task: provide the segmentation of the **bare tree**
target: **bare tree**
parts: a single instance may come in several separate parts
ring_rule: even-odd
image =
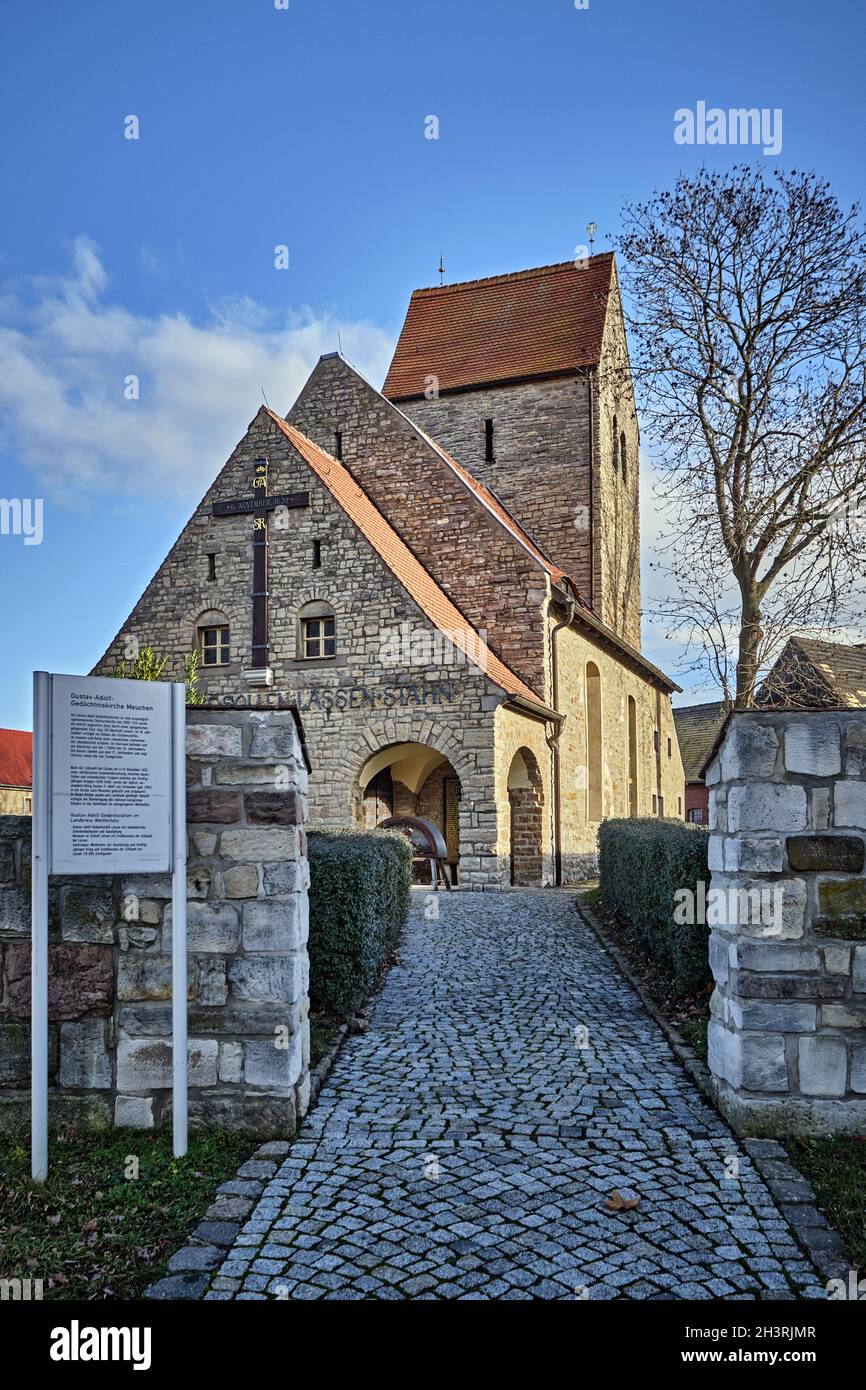
[[[675,581],[676,591],[657,611],[684,642],[696,665],[708,669],[730,703],[752,705],[758,676],[792,631],[835,629],[862,619],[866,548],[866,245],[858,205],[844,212],[825,181],[802,171],[777,172],[769,181],[757,168],[741,166],[721,174],[704,169],[643,204],[626,204],[618,249],[622,257],[637,390],[658,456],[658,497],[665,519],[661,565]]]

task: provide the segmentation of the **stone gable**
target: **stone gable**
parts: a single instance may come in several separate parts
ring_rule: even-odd
[[[328,452],[334,453],[336,431],[341,433],[343,463],[452,600],[476,628],[486,633],[489,646],[543,699],[545,681],[541,617],[546,588],[544,570],[456,477],[436,452],[387,401],[336,355],[320,361],[286,419]]]

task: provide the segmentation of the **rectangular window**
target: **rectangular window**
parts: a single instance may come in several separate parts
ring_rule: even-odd
[[[305,619],[303,623],[304,653],[305,658],[318,658],[336,655],[336,643],[335,618],[331,617]]]
[[[652,800],[652,811],[654,815],[657,814],[657,796],[653,793]]]
[[[656,728],[653,732],[653,745],[656,755],[658,755],[660,750],[659,730]]]
[[[201,637],[202,664],[206,666],[223,665],[229,663],[229,626],[224,626],[201,628]]]
[[[343,456],[343,438],[342,431],[338,430],[335,433],[335,456],[337,460],[342,460]]]
[[[682,798],[678,796],[678,815],[682,817]]]
[[[703,813],[703,809],[699,807],[693,807],[688,812],[688,821],[695,824],[702,824],[704,819]]]
[[[321,568],[321,541],[318,539],[314,539],[313,545],[312,568]]]
[[[208,569],[207,577],[208,581],[215,581],[217,577],[216,572],[216,553],[207,553]]]
[[[670,758],[672,755],[672,741],[669,736],[667,739],[667,756]]]
[[[485,461],[491,462],[494,461],[493,442],[493,419],[489,418],[485,420]]]
[[[665,813],[665,805],[663,796],[659,796],[658,801],[658,811],[659,817],[664,817]]]

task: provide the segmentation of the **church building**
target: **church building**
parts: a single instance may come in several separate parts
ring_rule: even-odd
[[[587,875],[602,818],[632,815],[683,816],[684,778],[669,697],[678,687],[640,653],[639,435],[614,256],[415,290],[381,393],[338,353],[323,356],[285,417],[262,406],[93,673],[110,673],[135,643],[170,657],[165,676],[181,680],[190,650],[201,655],[199,689],[209,704],[231,707],[299,707],[312,768],[309,795],[310,823],[375,825],[392,814],[418,814],[440,826],[458,885],[469,887],[570,883]]]

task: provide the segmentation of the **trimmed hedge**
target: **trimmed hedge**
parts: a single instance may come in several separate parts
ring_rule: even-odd
[[[708,955],[708,929],[706,924],[681,925],[674,922],[674,892],[685,887],[696,894],[699,881],[709,882],[707,830],[668,819],[638,818],[606,820],[598,831],[600,891],[603,903],[631,933],[647,955],[670,977],[675,997],[689,996],[712,981]]]
[[[311,1008],[346,1018],[357,1010],[374,983],[385,959],[396,946],[408,912],[412,869],[412,849],[407,839],[398,832],[321,827],[308,830],[308,848],[310,868],[310,927],[309,940]]]

